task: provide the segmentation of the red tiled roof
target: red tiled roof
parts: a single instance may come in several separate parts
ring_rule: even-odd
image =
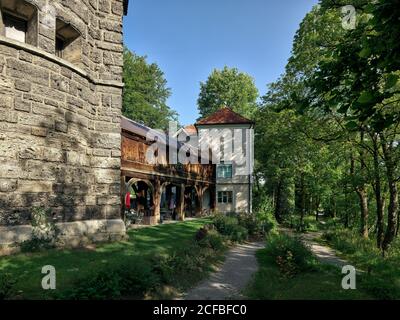
[[[252,124],[255,122],[242,116],[235,112],[231,109],[228,107],[224,107],[207,117],[198,121],[195,125],[204,125],[227,124]]]
[[[185,127],[184,128],[185,132],[189,135],[195,135],[197,134],[197,130],[195,126],[193,125],[189,125]]]

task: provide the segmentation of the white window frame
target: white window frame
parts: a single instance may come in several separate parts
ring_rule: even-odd
[[[221,164],[217,165],[217,178],[220,179],[231,179],[233,176],[233,165],[231,164]],[[230,173],[228,176],[227,173]],[[228,169],[229,167],[229,171]],[[221,169],[222,171],[220,171]],[[222,174],[220,173],[222,172]]]
[[[231,204],[233,204],[233,191],[218,191],[217,195],[217,199],[218,203]]]

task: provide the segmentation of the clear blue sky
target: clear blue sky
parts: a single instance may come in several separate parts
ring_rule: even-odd
[[[124,19],[124,32],[125,44],[139,55],[148,55],[148,62],[156,62],[163,71],[173,94],[167,104],[179,113],[179,119],[182,124],[192,124],[198,116],[197,101],[201,81],[205,81],[214,68],[235,67],[249,74],[254,78],[261,95],[266,92],[266,85],[274,81],[282,74],[291,50],[293,37],[303,18],[318,1],[314,0],[130,0],[128,16]]]

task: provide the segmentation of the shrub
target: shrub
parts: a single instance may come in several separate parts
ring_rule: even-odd
[[[262,194],[256,202],[255,200],[255,206],[256,218],[260,223],[265,234],[269,234],[276,233],[277,226],[278,224],[275,218],[274,213],[274,208],[273,204],[272,199],[264,194]]]
[[[242,242],[248,239],[248,230],[245,228],[239,225],[238,225],[234,227],[229,237],[232,241],[241,243]]]
[[[242,226],[240,226],[236,217],[221,215],[223,214],[218,214],[213,217],[213,223],[217,231],[221,234],[225,236],[229,237],[230,240],[237,242],[241,242],[247,239],[248,235],[248,230]]]
[[[210,248],[215,251],[222,251],[225,247],[224,240],[222,236],[215,230],[209,230],[207,234],[199,243],[200,246]]]
[[[272,212],[268,211],[259,211],[256,215],[257,218],[260,222],[262,226],[263,230],[265,234],[276,234],[277,232],[277,228],[278,224]]]
[[[4,300],[10,297],[12,294],[13,289],[15,282],[12,278],[10,274],[6,273],[1,273],[0,276],[0,300]]]
[[[267,253],[274,259],[283,276],[293,276],[298,273],[304,271],[309,271],[314,269],[315,259],[310,249],[298,239],[285,235],[275,235],[268,238],[266,249]]]
[[[263,223],[256,215],[252,214],[241,214],[239,215],[238,216],[238,221],[239,225],[247,229],[249,235],[254,236],[259,235],[263,235],[264,233]]]
[[[34,237],[32,239],[22,242],[20,246],[21,252],[36,252],[43,251],[54,248],[55,246],[53,240],[49,239],[46,239]]]
[[[194,244],[188,247],[180,249],[173,254],[169,256],[160,256],[154,259],[153,271],[160,277],[162,283],[169,284],[175,284],[181,277],[182,273],[192,273],[194,274],[202,272],[203,269],[206,264],[206,257],[210,255],[205,253],[206,249],[202,250],[201,246]]]
[[[55,224],[51,219],[51,210],[45,210],[44,208],[34,207],[32,209],[32,219],[31,223],[32,227],[32,235],[31,239],[26,241],[22,242],[20,247],[22,252],[32,252],[45,250],[49,249],[54,248],[59,234],[59,231]]]
[[[199,242],[205,238],[208,234],[208,229],[207,229],[204,227],[200,228],[196,233],[195,238],[197,242]]]
[[[235,217],[227,216],[226,216],[222,214],[216,214],[213,218],[213,223],[216,229],[220,234],[229,236],[232,232],[233,229],[238,225],[238,221]]]
[[[364,277],[366,278],[361,278],[362,284],[365,290],[378,299],[383,300],[395,300],[399,299],[400,293],[400,287],[398,281],[396,286],[396,280],[391,277],[393,279],[386,279],[388,278],[383,279],[374,275],[368,275]]]
[[[79,281],[76,282],[73,289],[65,293],[62,297],[62,299],[76,300],[95,300],[116,299],[124,297],[142,298],[146,292],[152,290],[159,282],[159,280],[155,274],[153,274],[151,265],[141,260],[136,260],[119,266],[103,269],[96,273],[87,276]]]
[[[359,234],[350,230],[345,229],[339,230],[329,231],[323,234],[323,238],[329,242],[334,248],[344,253],[349,254],[353,254],[357,252],[363,252],[366,254],[376,253],[375,254],[379,255],[379,250],[376,249],[376,246],[374,241],[370,239],[365,239],[359,236]]]
[[[153,272],[159,276],[161,283],[178,285],[185,286],[192,284],[188,282],[199,277],[203,272],[209,268],[211,260],[215,259],[226,247],[224,237],[215,230],[209,225],[207,225],[200,229],[203,238],[195,241],[191,244],[181,248],[169,256],[160,256],[153,258]],[[189,275],[193,275],[188,277],[182,277],[182,274]]]
[[[368,271],[361,279],[361,284],[363,288],[377,299],[398,299],[400,295],[400,276],[399,267],[400,263],[399,244],[398,240],[393,241],[392,246],[384,258],[381,252],[376,246],[375,240],[362,238],[357,232],[347,229],[338,229],[326,232],[323,237],[331,246],[347,255],[350,261],[354,262],[362,269]]]

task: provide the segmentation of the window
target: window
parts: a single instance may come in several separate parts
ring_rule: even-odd
[[[232,165],[230,164],[222,164],[217,166],[217,178],[232,178]]]
[[[22,42],[26,43],[27,23],[27,22],[21,19],[12,16],[8,14],[4,14],[3,17],[3,21],[5,29],[5,36],[8,38]]]
[[[232,203],[233,197],[233,192],[231,191],[219,191],[218,194],[218,203]]]
[[[65,47],[65,43],[64,40],[58,37],[56,37],[56,49],[55,47],[56,56],[63,58],[63,51]]]
[[[0,33],[6,37],[14,40],[33,45],[37,45],[37,32],[38,28],[37,11],[36,7],[24,0],[18,0],[10,1],[0,0],[0,7],[1,11],[0,20]]]
[[[75,64],[81,64],[81,38],[79,33],[72,25],[65,22],[57,18],[56,23],[56,31],[55,52],[56,56]]]

